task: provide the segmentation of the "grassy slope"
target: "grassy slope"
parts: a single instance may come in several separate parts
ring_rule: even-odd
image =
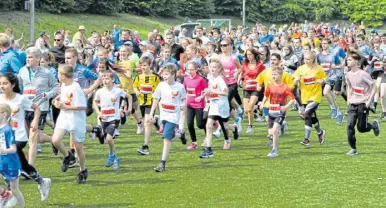
[[[49,201],[41,204],[35,183],[22,181],[21,188],[30,207],[385,207],[386,187],[382,178],[386,178],[384,171],[384,160],[386,145],[384,141],[385,135],[383,131],[379,137],[374,137],[373,133],[357,134],[359,155],[352,157],[344,155],[349,149],[347,144],[345,126],[336,126],[328,117],[329,110],[324,100],[318,112],[321,122],[321,126],[327,130],[326,142],[323,146],[318,144],[314,130],[311,137],[312,149],[306,149],[299,144],[304,134],[303,129],[304,123],[293,112],[289,113],[289,132],[280,139],[279,158],[269,159],[265,156],[270,150],[265,144],[266,124],[254,122],[255,134],[251,135],[243,134],[238,141],[232,141],[232,151],[221,150],[223,142],[219,140],[214,142],[215,157],[210,159],[199,159],[200,150],[190,152],[178,141],[174,142],[167,167],[168,171],[164,173],[155,173],[153,169],[159,161],[162,147],[160,136],[153,134],[150,148],[151,154],[147,156],[138,155],[135,150],[143,143],[143,137],[135,135],[135,124],[131,121],[120,130],[122,136],[116,140],[118,154],[121,159],[121,170],[116,172],[104,167],[108,147],[88,139],[85,143],[88,167],[91,173],[86,185],[74,185],[77,169],[70,169],[66,174],[60,171],[61,162],[58,157],[51,154],[49,145],[43,145],[44,152],[37,157],[37,167],[41,175],[53,178],[52,192]],[[203,140],[203,132],[199,129],[198,134],[199,145]],[[382,123],[381,128],[386,130],[386,124]]]

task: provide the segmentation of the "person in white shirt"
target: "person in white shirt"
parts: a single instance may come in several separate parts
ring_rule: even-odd
[[[212,149],[212,137],[213,125],[215,121],[218,121],[224,134],[225,140],[223,149],[230,150],[230,142],[228,128],[232,131],[234,135],[234,139],[238,139],[238,130],[236,124],[232,125],[228,125],[230,114],[230,107],[228,99],[228,88],[226,84],[222,75],[224,72],[224,68],[219,59],[211,59],[209,63],[209,75],[208,77],[209,81],[208,88],[204,90],[204,94],[209,101],[209,105],[208,118],[206,126],[206,136],[204,144],[206,147],[203,152],[200,156],[200,158],[210,158],[214,156]]]
[[[160,103],[160,118],[163,124],[164,129],[162,134],[163,140],[163,149],[161,161],[155,169],[156,172],[161,172],[165,171],[165,164],[169,153],[171,148],[171,140],[176,137],[176,127],[178,126],[177,134],[183,133],[184,123],[184,117],[186,109],[185,103],[186,97],[186,92],[184,86],[180,83],[175,81],[176,77],[177,69],[177,65],[170,63],[162,67],[162,76],[164,81],[159,84],[153,94],[153,101],[151,110],[149,118],[146,122],[154,123],[157,120],[154,117],[154,113]],[[182,143],[186,145],[186,139],[184,136],[180,136]]]
[[[55,98],[52,103],[55,107],[61,110],[58,118],[52,139],[52,142],[59,151],[64,155],[62,167],[61,166],[62,172],[66,172],[69,167],[70,161],[75,160],[75,156],[70,151],[68,153],[62,140],[68,131],[72,136],[76,152],[78,156],[80,168],[80,172],[77,178],[77,183],[85,183],[89,173],[85,167],[85,155],[82,142],[83,143],[85,139],[86,127],[86,114],[87,104],[85,94],[79,84],[73,80],[74,68],[69,65],[60,65],[58,71],[58,78],[62,85],[61,86],[60,95]]]
[[[94,102],[94,109],[98,116],[101,121],[102,129],[102,136],[99,136],[101,144],[108,143],[109,147],[109,152],[107,161],[105,166],[109,167],[113,166],[113,170],[119,169],[120,161],[116,154],[116,150],[114,141],[115,137],[115,132],[118,128],[121,119],[120,112],[120,107],[119,105],[121,97],[126,97],[128,96],[126,92],[119,88],[114,87],[114,75],[111,71],[107,71],[102,74],[102,82],[104,87],[100,89],[95,93]]]

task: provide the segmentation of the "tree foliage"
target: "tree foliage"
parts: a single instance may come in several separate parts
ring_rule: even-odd
[[[380,26],[382,25],[385,20],[386,22],[386,1],[382,0],[368,0],[364,1],[360,0],[351,0],[347,2],[345,3],[347,4],[343,4],[341,8],[343,13],[349,17],[351,21],[356,22],[360,21],[364,21],[366,25],[375,27]]]

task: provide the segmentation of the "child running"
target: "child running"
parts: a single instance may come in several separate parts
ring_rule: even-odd
[[[24,197],[19,187],[19,178],[21,174],[21,164],[17,152],[15,137],[15,134],[10,125],[11,123],[11,108],[6,104],[0,104],[0,174],[3,176],[7,183],[10,183],[10,187],[12,192],[1,187],[0,188],[0,207],[12,207],[16,205],[16,202],[21,208],[25,208],[25,204]],[[16,197],[16,201],[11,198]]]
[[[165,171],[165,166],[167,158],[171,148],[171,140],[176,136],[175,131],[178,124],[179,127],[178,131],[182,131],[183,127],[179,124],[184,123],[184,117],[180,114],[186,110],[185,103],[186,96],[186,92],[183,85],[180,83],[175,81],[177,72],[177,66],[171,63],[170,63],[161,68],[162,72],[162,77],[164,81],[159,84],[153,94],[153,98],[154,98],[149,118],[146,123],[156,122],[156,119],[154,119],[154,113],[160,103],[160,119],[162,122],[164,130],[162,135],[163,139],[163,148],[161,160],[155,169],[156,172],[161,172]],[[186,144],[186,140],[185,137],[180,137],[183,144]]]
[[[61,168],[62,172],[66,172],[68,170],[70,162],[76,158],[73,153],[67,151],[63,141],[64,137],[67,131],[72,135],[74,147],[79,159],[80,171],[77,177],[76,183],[82,184],[86,182],[88,175],[88,171],[85,167],[85,155],[82,142],[83,143],[85,139],[86,127],[86,115],[87,103],[85,94],[79,84],[73,80],[74,68],[70,65],[60,65],[58,71],[59,72],[58,77],[60,82],[62,83],[60,95],[53,100],[53,104],[56,108],[61,109],[52,138],[52,142],[55,146],[64,156],[63,163]]]
[[[327,76],[322,67],[314,63],[316,57],[313,52],[305,52],[304,56],[304,60],[305,64],[298,68],[293,75],[295,84],[300,86],[301,95],[301,99],[302,103],[305,108],[305,135],[304,140],[300,142],[303,146],[310,147],[310,140],[309,142],[312,126],[316,129],[319,139],[319,143],[323,144],[325,140],[325,130],[322,130],[320,127],[319,121],[316,114],[317,108],[321,101],[322,95],[322,84],[327,77]]]
[[[348,55],[347,61],[347,65],[350,70],[346,75],[348,107],[347,128],[348,142],[351,148],[351,150],[346,154],[351,156],[358,154],[356,145],[355,128],[356,124],[359,132],[364,133],[373,130],[375,136],[379,136],[380,132],[379,122],[375,120],[371,123],[367,123],[369,112],[369,108],[373,97],[376,91],[375,84],[370,75],[370,74],[365,71],[360,69],[359,63],[361,58],[359,54],[353,52]]]
[[[107,167],[113,166],[113,170],[118,170],[120,165],[120,160],[116,154],[116,150],[114,141],[115,137],[115,132],[118,128],[121,118],[120,113],[120,109],[119,105],[121,97],[127,97],[127,93],[121,89],[114,87],[113,83],[114,77],[112,72],[107,71],[102,74],[102,82],[104,87],[98,90],[95,95],[94,100],[94,109],[98,116],[101,120],[102,130],[100,138],[101,138],[100,143],[104,144],[105,142],[109,144],[109,152],[107,161],[105,165]]]
[[[282,82],[283,70],[281,67],[273,67],[271,75],[272,75],[273,83],[269,83],[265,91],[264,96],[262,103],[265,103],[266,100],[269,100],[269,111],[268,122],[269,134],[273,137],[273,141],[272,150],[266,157],[277,157],[278,155],[277,146],[278,148],[278,142],[281,126],[285,118],[285,115],[288,108],[290,106],[294,103],[295,96],[293,94],[291,88]],[[264,105],[260,105],[260,109],[263,110]],[[290,101],[287,104],[287,98],[290,97]]]
[[[227,129],[230,127],[234,135],[234,139],[238,139],[238,133],[237,124],[232,125],[228,127],[228,123],[230,115],[230,106],[228,100],[228,88],[222,76],[221,75],[224,71],[223,67],[221,63],[218,59],[211,59],[209,65],[210,77],[209,81],[208,88],[204,90],[204,94],[209,101],[209,105],[208,120],[206,126],[206,137],[204,143],[206,147],[203,152],[200,156],[200,158],[210,158],[214,156],[212,149],[212,135],[213,125],[215,121],[218,121],[224,134],[225,139],[223,149],[229,150],[231,148],[230,144],[229,133]]]

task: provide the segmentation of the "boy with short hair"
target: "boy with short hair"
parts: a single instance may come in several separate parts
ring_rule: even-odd
[[[65,172],[68,170],[70,161],[75,159],[75,155],[67,151],[62,140],[68,131],[72,136],[76,152],[79,160],[80,170],[76,182],[79,183],[85,183],[89,173],[85,167],[85,155],[82,143],[84,142],[86,130],[86,113],[87,105],[86,98],[82,89],[77,82],[73,81],[74,68],[69,65],[59,65],[58,75],[59,81],[62,83],[60,95],[53,100],[53,105],[57,108],[61,110],[57,122],[52,138],[52,142],[59,151],[64,155],[62,167],[62,171]]]
[[[98,116],[101,121],[102,129],[101,136],[99,136],[101,144],[108,143],[110,151],[109,150],[108,158],[106,163],[106,167],[110,167],[113,166],[113,170],[119,169],[120,161],[116,154],[116,150],[114,141],[115,137],[115,132],[118,128],[121,118],[120,113],[120,109],[119,105],[121,97],[127,97],[127,93],[122,90],[122,89],[114,87],[113,80],[114,80],[114,76],[112,72],[107,71],[102,74],[102,82],[104,87],[98,90],[95,95],[94,100],[94,109]]]
[[[184,116],[181,116],[182,113],[185,113],[186,109],[185,102],[186,96],[186,92],[183,85],[181,83],[174,81],[177,73],[177,68],[175,64],[169,63],[162,68],[162,76],[164,81],[159,84],[153,94],[153,98],[154,98],[149,118],[146,123],[155,122],[157,120],[153,118],[155,111],[160,103],[160,118],[163,124],[164,129],[162,137],[163,137],[163,149],[161,161],[155,169],[156,172],[161,172],[165,171],[165,165],[171,146],[171,140],[176,136],[175,131],[177,126],[180,128],[176,131],[183,132],[183,125],[178,125],[184,123]],[[180,137],[183,144],[186,144],[186,140],[185,137]]]
[[[160,81],[160,77],[156,74],[151,71],[151,67],[152,61],[149,57],[142,57],[140,60],[140,65],[142,73],[137,76],[134,81],[134,90],[139,100],[140,109],[143,120],[148,121],[150,118],[150,114],[153,101],[152,92],[153,94]],[[137,148],[137,152],[143,155],[149,155],[149,148],[148,146],[150,142],[151,132],[151,123],[145,123],[144,139],[144,143],[141,148]],[[155,117],[156,122],[154,123],[157,129],[159,129],[158,121],[158,117]]]
[[[295,97],[292,92],[291,88],[290,88],[285,84],[281,81],[283,74],[283,69],[280,67],[274,67],[272,70],[272,78],[275,83],[269,83],[265,91],[264,96],[262,103],[265,103],[266,100],[269,100],[269,112],[268,121],[269,133],[273,138],[273,144],[272,151],[266,157],[278,157],[277,145],[278,146],[279,133],[282,124],[285,118],[286,111],[294,102]],[[260,110],[263,110],[264,105],[260,105]],[[290,101],[287,104],[287,98],[290,97]]]

